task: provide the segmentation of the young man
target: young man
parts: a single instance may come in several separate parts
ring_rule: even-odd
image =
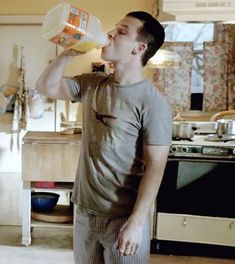
[[[64,68],[72,58],[80,53],[73,50],[66,50],[45,70],[36,85],[39,92],[47,96],[66,100],[79,101],[83,102],[83,127],[82,144],[77,174],[72,197],[73,202],[78,206],[75,225],[74,242],[75,263],[86,264],[123,264],[127,263],[140,264],[148,264],[150,252],[150,210],[159,188],[165,167],[171,142],[172,128],[172,113],[166,97],[160,93],[149,81],[144,79],[142,71],[147,62],[161,46],[164,40],[164,29],[150,14],[141,11],[128,13],[108,34],[109,44],[102,49],[102,59],[113,62],[114,68],[114,74],[107,76],[102,73],[96,73],[84,74],[70,78],[63,77]]]

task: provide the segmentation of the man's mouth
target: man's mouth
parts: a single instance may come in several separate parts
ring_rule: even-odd
[[[108,40],[106,44],[104,44],[106,45],[102,47],[102,50],[106,50],[105,49],[110,46],[110,41]]]
[[[111,43],[109,39],[106,43],[105,47],[110,46]]]

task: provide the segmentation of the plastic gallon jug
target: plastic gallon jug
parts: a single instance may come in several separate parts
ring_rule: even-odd
[[[99,19],[78,8],[67,3],[62,3],[57,5],[47,13],[42,27],[42,37],[52,42],[61,46],[66,49],[75,49],[84,52],[90,50],[94,48],[100,48],[104,46],[107,42],[107,35],[102,31],[102,27]]]

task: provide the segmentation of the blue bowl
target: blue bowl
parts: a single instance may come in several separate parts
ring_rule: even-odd
[[[44,192],[31,192],[31,206],[33,211],[42,212],[48,212],[52,210],[56,205],[58,201],[60,195],[56,193]]]

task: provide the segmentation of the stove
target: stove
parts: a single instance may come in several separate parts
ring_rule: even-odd
[[[234,229],[230,227],[235,223],[235,212],[233,204],[235,180],[234,174],[235,168],[235,140],[231,137],[217,137],[215,123],[206,123],[195,125],[200,128],[196,130],[196,134],[189,140],[177,140],[173,139],[168,160],[166,166],[155,204],[156,209],[153,229],[157,243],[157,249],[163,249],[162,243],[170,242],[167,249],[172,250],[169,254],[175,254],[175,247],[170,249],[172,241],[181,243],[176,247],[182,250],[182,242],[187,243],[199,243],[200,249],[204,252],[203,244],[216,245],[218,250],[218,246],[232,246],[234,252],[235,242]]]
[[[197,125],[199,128],[196,135],[192,138],[190,140],[186,139],[178,140],[172,139],[172,145],[170,149],[169,157],[182,157],[203,158],[207,158],[230,159],[235,159],[235,137],[218,137],[215,131],[215,122],[198,122]]]

